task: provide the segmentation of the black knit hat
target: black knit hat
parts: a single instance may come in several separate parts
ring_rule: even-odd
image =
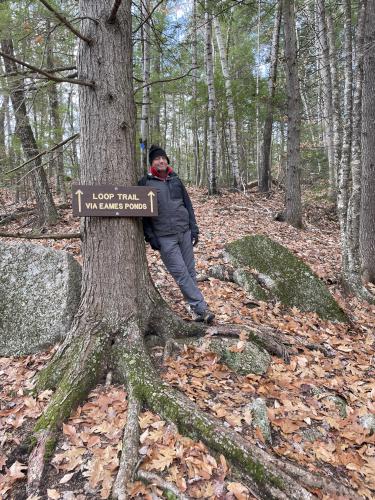
[[[169,159],[166,153],[162,148],[157,145],[151,145],[150,149],[149,150],[149,164],[151,165],[153,161],[156,157],[162,156],[166,158],[168,164],[170,163]]]

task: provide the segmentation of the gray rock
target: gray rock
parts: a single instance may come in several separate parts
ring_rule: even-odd
[[[254,281],[254,275],[259,287],[262,285],[264,290],[274,299],[289,307],[296,307],[302,311],[314,311],[324,319],[346,322],[347,316],[334,299],[325,285],[309,267],[286,248],[266,236],[259,235],[245,237],[228,244],[225,250],[231,264],[237,268],[244,269],[240,272],[248,275],[248,279]],[[254,273],[249,271],[253,269],[257,271]]]
[[[81,275],[81,267],[72,256],[67,253],[28,243],[11,245],[0,242],[0,356],[24,355],[37,352],[61,340],[67,332],[78,307],[80,297]]]
[[[266,373],[270,365],[271,359],[270,355],[263,349],[252,342],[248,341],[244,343],[243,348],[238,353],[230,349],[238,345],[238,340],[226,338],[210,338],[204,337],[201,339],[194,339],[192,343],[196,345],[203,346],[207,349],[216,353],[220,356],[220,360],[237,373],[244,375],[251,373],[260,375]]]
[[[253,425],[255,428],[259,428],[263,436],[266,443],[270,445],[272,444],[271,428],[268,417],[267,411],[267,407],[265,401],[261,398],[257,398],[251,403],[250,408],[252,413],[253,421]]]
[[[372,435],[375,431],[375,415],[371,414],[367,414],[362,416],[359,418],[360,423],[363,427],[364,429],[369,430]]]

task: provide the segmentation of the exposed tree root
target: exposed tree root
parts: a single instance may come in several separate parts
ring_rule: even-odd
[[[145,482],[154,484],[164,490],[170,491],[172,493],[180,500],[189,500],[189,497],[180,492],[180,491],[174,484],[169,482],[165,480],[159,476],[157,474],[141,470],[139,470],[137,474],[138,478]]]
[[[201,411],[194,402],[161,380],[153,365],[145,347],[144,334],[144,323],[133,318],[111,336],[96,329],[91,335],[79,336],[80,340],[61,350],[57,357],[59,365],[67,369],[58,384],[57,389],[50,403],[34,429],[35,456],[47,455],[52,450],[54,434],[60,424],[85,397],[98,380],[104,369],[111,368],[117,380],[127,385],[130,391],[128,417],[124,438],[123,454],[119,473],[114,486],[114,498],[126,499],[126,486],[133,474],[136,462],[139,436],[138,425],[138,414],[142,403],[167,420],[174,422],[182,433],[203,442],[214,451],[224,455],[234,467],[247,477],[247,484],[257,497],[263,499],[310,499],[314,496],[307,489],[323,489],[325,493],[342,495],[348,498],[357,498],[356,493],[327,478],[317,476],[293,464],[284,461],[248,442],[234,431],[223,426],[220,420]],[[201,334],[207,331],[207,325],[179,321],[172,315],[160,323],[164,332],[163,340],[172,346],[176,326],[181,337],[192,332]],[[266,332],[260,330],[253,334],[257,340],[272,346],[281,345]],[[239,333],[244,327],[214,327],[211,333],[226,332]],[[35,474],[31,471],[30,484],[39,484],[41,473]],[[107,350],[113,338],[112,355]],[[153,330],[156,326],[154,319],[151,323]],[[112,364],[108,368],[108,358]],[[167,324],[170,328],[166,334]],[[71,363],[65,361],[67,356]]]
[[[45,464],[46,446],[52,436],[50,432],[43,430],[38,437],[37,443],[36,445],[30,454],[28,462],[27,490],[28,496],[33,496],[38,497],[39,493],[39,489]]]
[[[219,420],[203,412],[190,400],[180,393],[161,381],[150,361],[137,325],[133,324],[126,330],[126,337],[128,341],[125,346],[124,339],[118,338],[114,348],[114,358],[117,368],[117,374],[122,382],[129,381],[133,386],[136,397],[145,402],[150,409],[176,424],[181,432],[195,439],[199,439],[206,443],[213,450],[226,456],[234,466],[240,469],[250,476],[257,486],[259,498],[268,498],[311,499],[312,495],[306,490],[303,483],[308,483],[307,486],[320,488],[321,479],[293,465],[293,477],[286,469],[285,463],[257,447],[247,442],[236,432],[224,427]],[[345,491],[346,498],[355,498],[355,493],[327,479],[324,485],[326,492]]]
[[[138,419],[141,407],[140,401],[134,396],[132,388],[130,384],[128,384],[128,401],[127,420],[123,436],[122,452],[121,456],[119,469],[112,491],[112,498],[116,500],[127,500],[128,496],[127,491],[127,487],[135,472],[135,468],[138,460],[139,430],[139,423]]]

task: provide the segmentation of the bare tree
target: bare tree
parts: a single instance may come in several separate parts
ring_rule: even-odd
[[[9,77],[8,82],[12,104],[16,121],[16,132],[20,140],[26,158],[30,159],[38,155],[38,147],[28,117],[25,100],[25,95],[22,78],[17,81]],[[35,166],[32,170],[31,177],[37,205],[38,215],[38,224],[42,226],[56,223],[58,216],[44,170],[41,164],[40,158],[35,159]],[[6,39],[1,41],[2,52],[14,58],[14,53],[13,44],[11,39]],[[17,73],[18,68],[16,63],[7,57],[3,57],[6,73]]]

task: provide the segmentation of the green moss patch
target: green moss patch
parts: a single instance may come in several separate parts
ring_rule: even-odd
[[[272,284],[267,291],[272,297],[288,307],[296,307],[302,311],[310,311],[315,312],[324,319],[343,322],[347,321],[346,315],[333,298],[324,284],[314,272],[304,263],[283,246],[263,235],[256,235],[245,237],[226,245],[226,252],[232,264],[239,268],[246,268],[256,269],[263,279]],[[242,270],[240,272],[253,276],[251,272]]]

